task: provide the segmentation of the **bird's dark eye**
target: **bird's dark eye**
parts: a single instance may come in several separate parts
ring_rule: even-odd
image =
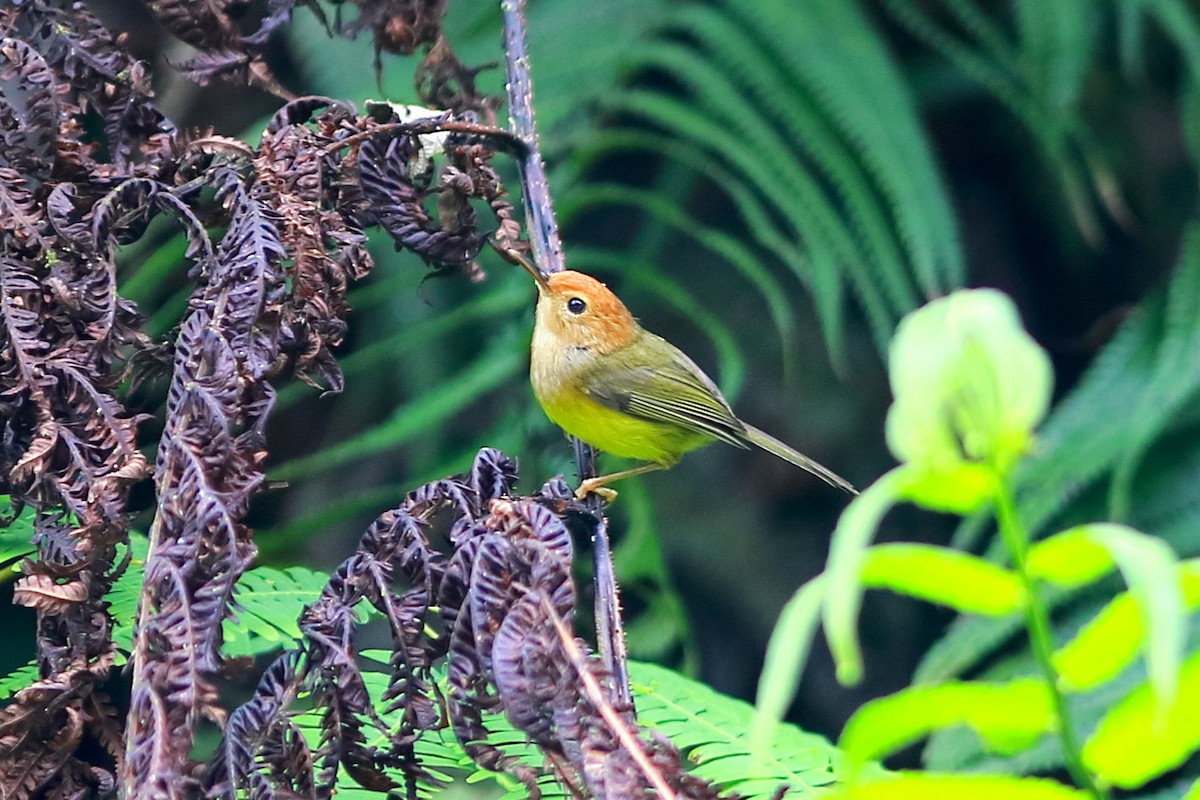
[[[587,306],[585,301],[578,297],[573,297],[568,300],[567,305],[568,310],[574,314],[581,314],[586,310]]]

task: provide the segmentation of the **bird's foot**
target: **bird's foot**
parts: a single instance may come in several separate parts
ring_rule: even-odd
[[[597,478],[592,478],[582,481],[579,487],[575,493],[575,500],[582,501],[592,494],[599,496],[606,502],[611,503],[619,496],[617,491],[604,485],[604,478],[608,476],[604,476]]]

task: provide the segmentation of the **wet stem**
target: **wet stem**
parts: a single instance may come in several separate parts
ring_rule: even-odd
[[[1027,569],[1028,532],[1018,517],[1011,487],[1006,478],[998,477],[998,488],[995,502],[998,524],[1002,539],[1012,558],[1013,564],[1028,598],[1025,610],[1032,651],[1041,673],[1049,689],[1058,723],[1057,727],[1067,769],[1075,783],[1090,794],[1094,800],[1109,800],[1108,792],[1099,786],[1092,775],[1083,764],[1081,748],[1065,698],[1058,684],[1058,676],[1052,661],[1053,644],[1051,636],[1048,610],[1036,582]]]

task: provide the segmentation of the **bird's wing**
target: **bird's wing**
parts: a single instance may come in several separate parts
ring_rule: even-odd
[[[601,404],[635,417],[662,423],[679,425],[746,449],[744,425],[734,414],[716,386],[689,357],[659,337],[644,331],[645,340],[635,342],[623,352],[609,356],[603,368],[603,378],[594,372],[584,378],[583,388],[590,397]],[[638,357],[649,344],[663,366],[645,367],[645,360]],[[663,353],[669,353],[670,358],[662,359]]]

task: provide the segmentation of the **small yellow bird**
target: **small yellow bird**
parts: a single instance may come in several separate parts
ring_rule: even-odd
[[[674,466],[686,452],[718,440],[743,448],[753,444],[853,494],[857,493],[851,484],[827,468],[762,431],[738,419],[713,381],[678,348],[642,327],[617,296],[598,280],[577,271],[563,271],[545,275],[515,252],[508,252],[536,281],[539,293],[531,351],[531,381],[536,397],[550,419],[563,430],[602,451],[648,463],[626,470],[585,480],[576,495],[581,498],[618,479]]]

